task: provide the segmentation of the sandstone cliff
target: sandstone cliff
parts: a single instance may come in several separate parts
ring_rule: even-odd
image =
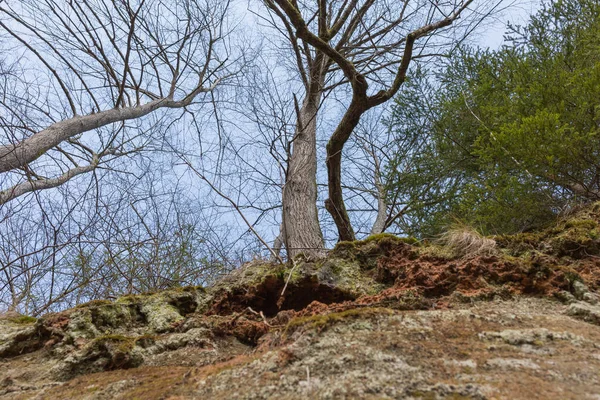
[[[465,251],[456,245],[423,243],[382,234],[361,242],[341,243],[324,259],[308,260],[300,257],[286,266],[254,261],[209,288],[190,287],[164,292],[124,297],[114,301],[96,301],[37,319],[21,316],[5,316],[0,319],[0,399],[300,399],[304,398],[431,399],[600,399],[600,307],[597,293],[600,286],[600,205],[579,212],[541,232],[494,238],[479,249]]]

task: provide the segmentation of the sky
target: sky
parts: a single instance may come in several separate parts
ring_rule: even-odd
[[[474,40],[476,44],[483,47],[487,47],[494,50],[500,48],[503,43],[507,22],[509,22],[514,25],[525,25],[531,15],[540,9],[542,2],[539,0],[518,0],[511,2],[507,2],[505,6],[507,8],[492,20],[489,23]]]

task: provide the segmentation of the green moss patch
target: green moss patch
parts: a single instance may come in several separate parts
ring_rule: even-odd
[[[366,307],[364,308],[355,308],[339,312],[319,315],[294,318],[288,323],[284,331],[284,336],[300,328],[315,329],[319,331],[322,331],[335,324],[344,321],[362,318],[373,318],[382,315],[390,315],[395,312],[387,308],[372,308]]]
[[[530,232],[511,235],[503,235],[496,237],[497,242],[511,255],[520,256],[528,252],[537,251],[560,257],[568,257],[576,259],[600,255],[600,215],[597,211],[600,202],[592,206],[579,211],[570,217],[560,220],[553,225],[539,232]]]
[[[7,320],[13,323],[22,325],[26,325],[35,323],[37,320],[37,318],[29,316],[21,315],[19,316],[11,317],[7,318]]]
[[[349,242],[339,242],[329,254],[329,258],[343,259],[350,261],[355,261],[359,262],[362,269],[372,269],[376,267],[378,257],[388,255],[392,250],[402,246],[416,246],[419,242],[413,238],[401,238],[391,234],[383,233],[384,234],[373,235],[364,240]]]

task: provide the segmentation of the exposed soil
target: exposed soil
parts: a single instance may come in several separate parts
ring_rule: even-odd
[[[433,297],[437,298],[449,295],[456,291],[468,296],[483,295],[494,292],[499,286],[515,295],[520,294],[548,296],[563,290],[569,291],[571,288],[574,271],[566,268],[558,268],[548,260],[538,259],[525,263],[518,260],[511,261],[494,256],[490,257],[477,257],[469,259],[452,261],[442,260],[425,257],[414,260],[406,257],[405,251],[401,250],[379,260],[378,269],[378,279],[384,283],[390,283],[400,289],[416,289],[426,297]]]
[[[337,303],[356,298],[351,294],[340,290],[334,286],[321,283],[315,276],[305,276],[286,288],[284,293],[285,281],[282,277],[269,275],[260,284],[250,287],[237,287],[232,290],[221,290],[215,295],[215,299],[206,315],[225,315],[242,312],[249,308],[262,311],[266,317],[273,317],[283,310],[293,310],[300,311],[314,301],[322,302],[328,304]]]

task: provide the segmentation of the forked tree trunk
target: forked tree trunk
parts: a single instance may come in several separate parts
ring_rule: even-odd
[[[283,193],[283,220],[285,236],[285,242],[289,260],[301,253],[311,257],[318,257],[324,255],[324,242],[318,218],[317,203],[317,185],[316,178],[317,166],[316,143],[317,116],[320,94],[314,95],[306,97],[298,115],[298,121],[291,154],[286,182]]]

